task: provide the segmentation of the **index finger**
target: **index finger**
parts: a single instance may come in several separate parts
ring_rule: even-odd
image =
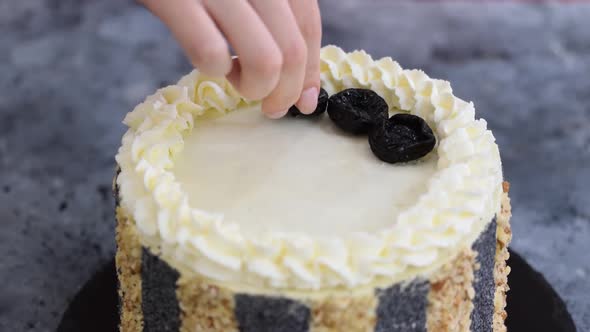
[[[229,50],[224,37],[215,25],[215,23],[203,7],[198,1],[190,0],[142,0],[141,2],[166,24],[180,44],[193,64],[201,71],[212,76],[222,76],[227,74],[231,68],[231,60]]]

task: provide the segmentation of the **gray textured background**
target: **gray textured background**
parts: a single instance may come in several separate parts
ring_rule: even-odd
[[[190,68],[165,28],[147,12],[126,0],[0,0],[0,331],[53,331],[69,300],[98,267],[112,257],[114,251],[113,202],[110,192],[114,156],[124,129],[120,122],[126,112],[159,86],[175,81]],[[590,5],[525,4],[411,3],[394,4],[390,1],[323,0],[325,43],[336,43],[347,49],[364,48],[375,56],[391,55],[406,67],[424,68],[431,76],[450,80],[458,97],[474,101],[479,115],[485,117],[500,143],[506,176],[512,183],[514,246],[534,267],[542,271],[566,301],[581,331],[590,331],[590,24]]]

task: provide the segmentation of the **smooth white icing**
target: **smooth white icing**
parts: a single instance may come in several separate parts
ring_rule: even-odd
[[[262,232],[297,232],[320,235],[344,235],[354,231],[375,232],[392,225],[400,212],[415,204],[418,197],[427,190],[427,182],[436,170],[436,156],[431,156],[413,165],[392,165],[381,162],[371,153],[366,136],[352,136],[344,134],[325,116],[317,120],[287,118],[277,121],[266,119],[258,106],[234,111],[220,118],[195,122],[195,129],[185,137],[184,149],[176,158],[172,171],[187,194],[190,206],[224,215],[224,220],[238,224],[245,235],[253,236]]]
[[[239,220],[228,220],[221,214],[194,206],[189,193],[199,188],[185,189],[175,175],[176,161],[203,119],[215,118],[229,111],[249,105],[256,107],[256,103],[244,101],[224,79],[210,79],[194,70],[176,85],[161,89],[127,115],[125,122],[129,127],[117,156],[121,171],[118,180],[122,207],[134,217],[143,244],[161,253],[164,258],[184,274],[196,273],[214,280],[252,286],[297,289],[313,289],[335,287],[352,287],[384,278],[392,281],[411,278],[428,272],[433,264],[450,258],[459,250],[472,242],[499,210],[502,175],[498,147],[484,120],[475,120],[473,105],[453,96],[448,82],[431,79],[419,70],[403,70],[390,57],[375,61],[362,51],[347,53],[334,46],[326,46],[321,51],[321,84],[331,93],[347,87],[366,87],[375,90],[387,101],[393,111],[400,109],[425,117],[438,136],[436,170],[427,182],[426,189],[388,225],[378,230],[344,231],[339,234],[319,234],[315,232],[272,230],[248,233]],[[203,184],[202,191],[206,193],[212,189]],[[280,195],[283,189],[276,189],[275,194]]]

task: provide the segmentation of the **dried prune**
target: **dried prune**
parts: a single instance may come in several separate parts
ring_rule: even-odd
[[[326,111],[327,106],[329,97],[327,91],[320,87],[317,106],[313,113],[305,114],[301,113],[299,109],[294,105],[288,109],[288,115],[295,117],[315,117],[322,114]]]
[[[406,162],[418,159],[426,155],[434,148],[436,141],[433,131],[421,117],[409,114],[396,114],[387,120],[376,126],[369,132],[369,140],[370,148],[377,157],[383,161],[390,163]]]
[[[368,89],[350,88],[333,95],[329,99],[327,112],[329,116],[338,127],[347,132],[353,134],[365,134],[374,126],[386,120],[388,116],[388,106],[384,99],[375,92]]]

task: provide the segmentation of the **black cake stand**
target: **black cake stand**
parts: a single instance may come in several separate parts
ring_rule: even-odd
[[[510,290],[508,294],[507,307],[508,317],[506,322],[509,332],[526,332],[530,331],[541,332],[575,332],[576,328],[570,315],[567,310],[563,301],[553,289],[542,275],[536,271],[520,256],[516,252],[511,251],[508,263],[512,269],[509,278]],[[118,314],[117,279],[114,261],[111,261],[92,277],[77,294],[65,312],[56,332],[117,332],[119,319]]]

